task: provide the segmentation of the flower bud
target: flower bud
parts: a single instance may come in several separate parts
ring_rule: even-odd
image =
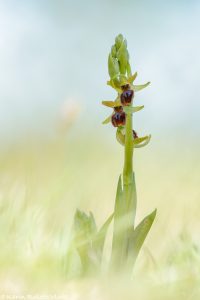
[[[117,52],[116,47],[114,44],[111,48],[111,53],[112,57],[116,58],[117,56]]]
[[[115,38],[115,45],[117,50],[120,48],[123,41],[123,36],[124,35],[120,34]]]
[[[126,119],[125,114],[124,112],[117,112],[113,114],[111,120],[112,123],[114,127],[123,126],[125,125],[125,117]]]
[[[126,47],[127,47],[125,39],[121,45],[120,49],[118,50],[117,57],[119,61],[120,71],[121,74],[126,74],[128,61],[128,52]]]
[[[113,55],[109,54],[108,61],[108,68],[109,74],[111,79],[118,75],[119,73],[119,65],[117,59],[111,56]]]

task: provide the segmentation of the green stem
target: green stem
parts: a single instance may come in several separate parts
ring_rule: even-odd
[[[127,113],[126,116],[125,135],[125,140],[124,155],[124,159],[123,178],[123,186],[125,187],[132,183],[133,165],[133,142],[132,123],[132,115],[131,113]]]
[[[128,251],[129,247],[130,235],[134,226],[134,222],[136,207],[136,192],[134,179],[133,168],[133,143],[132,120],[132,112],[127,112],[126,115],[125,136],[124,159],[123,175],[122,176],[123,180],[123,184],[121,187],[121,179],[119,180],[115,204],[114,229],[113,239],[112,260],[112,265],[118,269],[126,269],[127,267]]]

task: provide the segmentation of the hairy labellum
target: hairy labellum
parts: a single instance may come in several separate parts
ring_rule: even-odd
[[[120,96],[121,102],[121,103],[123,106],[127,106],[130,105],[134,96],[134,91],[132,90],[125,90],[125,92],[124,90]]]
[[[123,112],[117,112],[113,114],[111,120],[112,123],[114,127],[122,126],[125,125],[125,113]]]

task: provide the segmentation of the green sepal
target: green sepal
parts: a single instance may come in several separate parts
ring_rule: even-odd
[[[108,80],[110,81],[107,81],[107,85],[108,85],[115,89],[115,86],[112,80]]]
[[[118,126],[116,133],[116,138],[119,143],[124,146],[125,144],[125,134],[122,133],[122,129],[119,127]]]
[[[136,144],[137,145],[138,145],[145,141],[150,139],[151,138],[150,134],[149,136],[145,136],[140,138],[135,138],[133,141],[134,148]]]
[[[125,106],[123,109],[126,114],[129,113],[134,113],[139,111],[143,109],[144,107],[144,105],[140,106],[135,106],[137,107],[129,106]]]
[[[117,99],[118,100],[112,101],[108,101],[106,100],[102,101],[102,104],[108,107],[113,108],[119,106],[121,106],[121,101]]]
[[[103,125],[107,124],[111,122],[112,114],[110,116],[105,119],[102,123]]]
[[[123,92],[122,91],[121,86],[127,84],[128,82],[128,80],[126,76],[127,75],[121,74],[118,75],[112,78],[113,86],[114,84],[114,89],[119,93]]]
[[[111,87],[117,91],[117,93],[121,93],[121,88],[119,86],[121,85],[117,84],[117,87],[115,84],[113,80],[109,80],[108,82],[107,80],[107,85],[111,86]]]
[[[147,87],[150,83],[150,82],[145,83],[147,84],[139,85],[132,85],[132,88],[134,91],[135,92],[139,91]]]
[[[138,144],[136,144],[135,143],[134,148],[141,148],[145,146],[149,143],[151,139],[151,135],[149,135],[147,139],[146,137],[146,140],[143,140],[145,141]]]
[[[157,210],[155,209],[152,213],[145,217],[135,229],[133,232],[133,233],[130,238],[129,248],[128,250],[129,260],[129,264],[130,262],[132,267],[133,266],[141,248],[153,223],[156,216],[156,214]]]

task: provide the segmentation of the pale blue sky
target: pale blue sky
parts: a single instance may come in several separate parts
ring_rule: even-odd
[[[0,1],[0,136],[4,136],[24,133],[25,129],[45,130],[53,124],[64,101],[76,101],[82,110],[81,121],[87,116],[87,122],[97,127],[110,111],[100,105],[101,99],[111,99],[115,97],[115,93],[105,84],[108,78],[107,71],[107,56],[116,35],[121,32],[127,39],[132,64],[139,74],[137,83],[151,81],[151,87],[137,95],[136,101],[146,104],[145,109],[135,120],[139,128],[147,128],[152,132],[180,132],[193,135],[199,134],[200,88],[199,80],[200,66],[200,29],[200,1],[194,1],[87,1],[37,1]]]

